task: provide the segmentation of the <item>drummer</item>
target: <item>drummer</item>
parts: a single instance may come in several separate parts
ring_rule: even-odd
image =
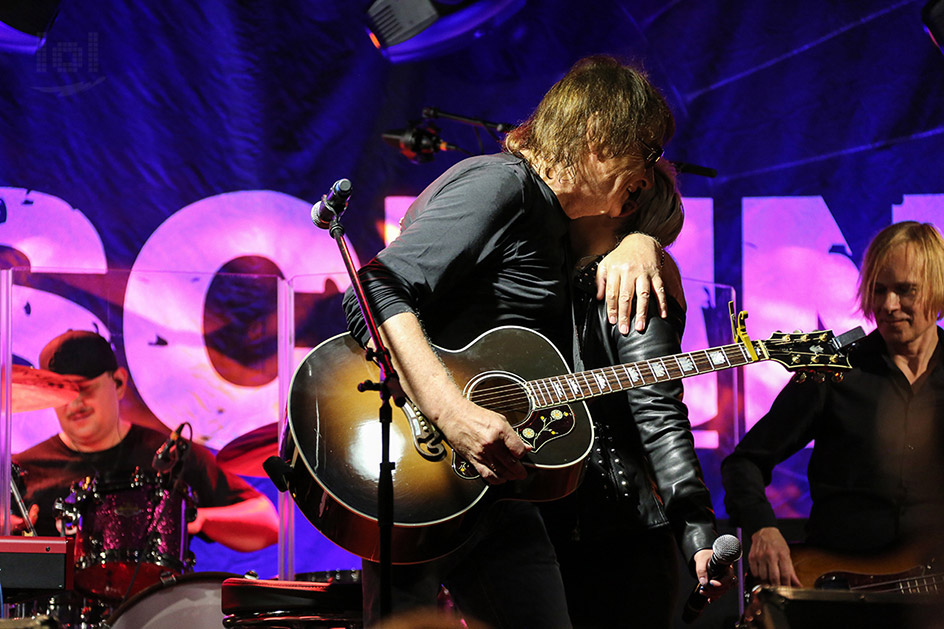
[[[87,477],[112,480],[130,479],[135,469],[151,473],[156,451],[166,442],[167,436],[155,430],[131,423],[120,416],[119,401],[127,390],[129,373],[119,365],[109,342],[95,332],[70,330],[52,340],[40,353],[40,367],[59,374],[81,376],[79,395],[68,404],[55,408],[60,427],[60,433],[12,457],[26,474],[26,493],[24,498],[38,535],[57,536],[55,500],[69,496],[72,484]],[[238,551],[250,552],[278,542],[278,516],[271,501],[238,477],[223,471],[206,448],[194,443],[171,473],[182,472],[184,482],[194,493],[198,507],[195,520],[187,524],[190,535],[200,535]],[[14,522],[24,528],[26,524],[14,516]]]

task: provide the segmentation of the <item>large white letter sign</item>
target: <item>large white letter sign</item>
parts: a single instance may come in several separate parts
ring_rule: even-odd
[[[775,331],[814,330],[821,324],[839,334],[858,325],[870,330],[865,320],[858,312],[855,296],[858,274],[856,266],[849,256],[849,248],[822,197],[772,197],[768,198],[744,198],[743,203],[743,276],[744,305],[749,314],[747,326],[751,338],[765,338]],[[771,362],[745,368],[746,429],[750,428],[768,410],[773,399],[790,376],[782,367]]]
[[[925,195],[903,195],[903,202],[892,206],[893,216],[893,222],[900,222],[906,220],[913,220],[933,224],[940,232],[944,227],[944,194],[929,194]]]
[[[321,292],[330,278],[342,292],[350,284],[336,245],[327,232],[313,227],[310,218],[310,203],[275,191],[245,191],[218,195],[186,206],[167,219],[153,234],[136,258],[127,287],[124,312],[125,351],[137,388],[149,408],[169,427],[188,420],[194,426],[194,436],[214,447],[221,447],[238,435],[279,419],[277,379],[259,386],[239,386],[222,377],[212,365],[204,340],[204,310],[208,289],[216,271],[233,259],[255,255],[272,261],[286,278],[296,277],[293,284],[299,292]],[[296,349],[296,364],[305,353]]]
[[[17,251],[28,259],[32,273],[40,274],[45,271],[104,274],[107,267],[103,244],[97,231],[84,214],[61,199],[44,193],[17,188],[0,188],[0,244]],[[55,336],[71,328],[96,330],[109,339],[111,334],[100,319],[81,306],[61,296],[25,286],[13,286],[12,353],[37,367],[39,353],[43,346]],[[58,432],[59,428],[54,412],[50,409],[18,413],[14,424],[12,450],[18,452]]]

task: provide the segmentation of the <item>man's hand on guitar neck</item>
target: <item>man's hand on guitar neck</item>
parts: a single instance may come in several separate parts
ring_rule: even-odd
[[[491,484],[500,484],[510,480],[522,480],[528,475],[520,460],[530,449],[521,439],[503,415],[476,405],[465,398],[429,344],[414,313],[405,312],[392,316],[380,326],[380,330],[392,358],[404,391],[422,412],[441,430],[449,444],[456,452],[472,464],[484,480]]]
[[[789,546],[777,527],[765,527],[756,531],[752,536],[751,549],[749,555],[749,565],[751,574],[756,581],[770,585],[777,585],[797,587],[803,587],[796,573],[791,557]]]

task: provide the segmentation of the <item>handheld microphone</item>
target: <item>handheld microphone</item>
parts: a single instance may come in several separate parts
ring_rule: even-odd
[[[159,473],[165,473],[170,471],[180,459],[180,453],[185,452],[189,445],[186,439],[182,440],[180,439],[183,428],[189,424],[185,422],[180,425],[170,434],[168,438],[157,450],[152,461],[152,468]]]
[[[742,553],[740,543],[736,536],[726,534],[718,537],[712,546],[713,554],[708,563],[707,570],[709,580],[717,579],[723,575],[729,566],[740,558]],[[702,584],[698,584],[688,598],[682,612],[682,620],[686,623],[691,623],[699,617],[709,601],[703,590]]]
[[[348,179],[344,178],[335,182],[327,194],[322,197],[322,200],[313,205],[311,212],[311,217],[314,224],[318,227],[324,229],[328,229],[332,220],[341,215],[347,207],[349,199],[352,193],[352,184]]]

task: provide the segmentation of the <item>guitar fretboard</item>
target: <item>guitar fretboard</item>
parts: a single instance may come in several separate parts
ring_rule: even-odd
[[[529,381],[525,385],[536,408],[544,408],[666,381],[679,379],[741,366],[754,361],[743,344],[731,344],[723,346],[590,370]],[[754,348],[760,361],[767,359],[762,342],[754,341]]]

